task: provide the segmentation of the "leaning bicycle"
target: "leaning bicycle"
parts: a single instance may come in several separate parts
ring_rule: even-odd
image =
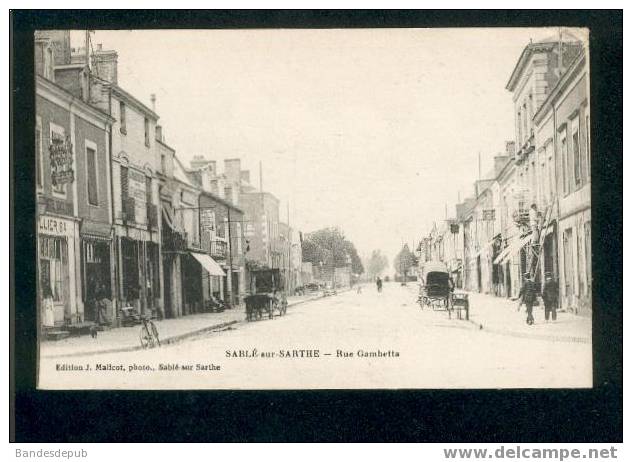
[[[156,326],[152,320],[148,317],[142,315],[141,320],[142,324],[140,330],[140,343],[143,348],[149,348],[160,347],[160,343],[158,331]]]

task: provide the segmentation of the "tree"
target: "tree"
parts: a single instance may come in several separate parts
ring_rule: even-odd
[[[388,260],[386,256],[382,254],[380,250],[373,250],[367,262],[367,268],[368,274],[372,279],[381,274],[388,266]]]
[[[303,261],[310,262],[315,265],[322,263],[328,266],[343,267],[350,263],[353,273],[362,274],[364,270],[361,260],[353,243],[347,240],[341,230],[337,228],[325,228],[305,235],[303,242]]]
[[[394,260],[394,267],[397,273],[404,276],[405,279],[408,272],[415,264],[415,257],[411,252],[407,244],[405,244],[401,250],[397,255]]]

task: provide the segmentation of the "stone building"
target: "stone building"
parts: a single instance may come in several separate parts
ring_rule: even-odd
[[[47,328],[63,325],[70,326],[96,320],[95,299],[113,299],[114,271],[112,245],[112,218],[109,164],[110,160],[109,139],[113,119],[88,103],[87,69],[85,65],[71,69],[77,80],[69,78],[70,53],[69,49],[70,37],[68,31],[44,31],[35,34],[36,104],[35,154],[38,213],[38,291],[41,310],[41,325]],[[113,312],[111,303],[104,318],[97,319],[102,322],[112,319]]]

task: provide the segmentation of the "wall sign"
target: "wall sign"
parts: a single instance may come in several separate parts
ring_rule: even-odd
[[[495,209],[486,209],[488,210],[483,210],[483,221],[495,221]]]
[[[74,231],[73,222],[59,218],[42,215],[39,218],[39,233],[52,236],[72,236]]]
[[[72,167],[72,152],[73,148],[69,137],[52,131],[51,134],[51,143],[49,147],[49,153],[50,157],[52,182],[53,186],[63,185],[74,181],[74,171]]]

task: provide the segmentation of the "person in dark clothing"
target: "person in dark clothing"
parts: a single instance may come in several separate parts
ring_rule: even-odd
[[[558,282],[554,279],[550,273],[545,273],[545,282],[542,291],[542,298],[544,303],[545,313],[545,320],[548,321],[550,316],[553,321],[555,321],[557,316],[556,312],[558,303]]]
[[[383,291],[382,290],[382,281],[380,277],[378,276],[376,280],[377,290],[379,292]]]
[[[536,300],[537,296],[537,290],[535,282],[531,278],[529,273],[524,273],[524,281],[519,293],[519,301],[520,299],[519,308],[523,303],[526,308],[527,316],[526,323],[531,326],[534,322],[533,311],[533,306]]]

